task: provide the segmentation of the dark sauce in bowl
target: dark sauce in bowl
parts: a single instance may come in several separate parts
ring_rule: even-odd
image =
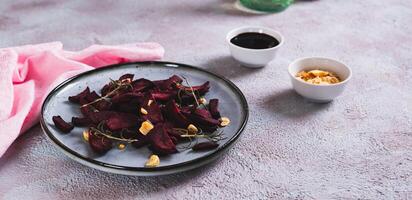
[[[271,48],[277,46],[280,42],[275,38],[274,37],[264,33],[250,32],[247,32],[239,34],[238,35],[234,37],[229,41],[233,44],[244,48],[255,49],[264,49]]]

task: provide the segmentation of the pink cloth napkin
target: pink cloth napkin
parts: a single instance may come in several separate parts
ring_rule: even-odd
[[[63,50],[63,45],[59,42],[48,43],[0,49],[0,158],[17,137],[38,122],[41,106],[46,96],[51,89],[59,83],[70,77],[85,71],[100,67],[107,65],[132,61],[141,61],[156,60],[162,58],[164,51],[163,47],[156,43],[149,43],[129,44],[117,46],[93,45],[83,50],[75,52],[67,51]]]

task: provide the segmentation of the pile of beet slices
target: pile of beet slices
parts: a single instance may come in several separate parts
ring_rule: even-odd
[[[105,85],[101,90],[101,95],[87,88],[79,94],[69,97],[69,101],[79,105],[82,116],[72,117],[71,123],[67,123],[59,116],[54,116],[53,121],[56,127],[64,133],[70,132],[74,127],[97,127],[102,125],[111,132],[113,136],[130,139],[138,140],[131,143],[136,148],[147,146],[155,153],[161,155],[173,154],[177,152],[176,145],[180,142],[188,139],[181,137],[181,133],[174,128],[181,128],[186,129],[191,123],[206,133],[213,133],[219,126],[220,114],[218,108],[218,99],[211,99],[207,105],[202,105],[197,101],[209,91],[210,86],[208,81],[198,86],[184,86],[182,77],[175,75],[165,80],[152,81],[142,78],[133,81],[134,74],[124,74],[120,78]],[[103,154],[110,150],[116,141],[99,134],[89,131],[88,140],[90,146],[96,153]],[[155,127],[144,136],[139,130],[141,123],[148,120]],[[216,143],[206,142],[197,146],[196,150],[206,150],[215,148],[219,145]],[[143,114],[140,109],[143,108],[147,113]],[[118,83],[124,85],[119,87]],[[107,98],[101,98],[102,95]]]

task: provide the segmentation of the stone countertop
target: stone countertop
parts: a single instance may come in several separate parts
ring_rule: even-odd
[[[240,140],[226,155],[213,164],[185,173],[156,177],[131,177],[106,173],[86,167],[68,158],[49,142],[37,125],[18,139],[0,160],[0,199],[412,199],[412,23],[412,2],[403,0],[380,1],[372,0],[324,0],[304,2],[299,1],[282,13],[267,15],[252,15],[233,9],[233,1],[223,0],[187,1],[183,0],[165,1],[112,1],[106,0],[68,1],[40,0],[36,1],[12,0],[3,0],[0,6],[0,47],[55,41],[62,41],[67,49],[76,50],[95,44],[116,44],[140,41],[154,41],[164,45],[166,52],[164,60],[186,63],[199,66],[229,78],[243,91],[248,100],[250,108],[250,120]],[[288,64],[297,57],[318,55],[336,58],[346,63],[352,68],[354,76],[343,95],[330,104],[314,104],[306,101],[292,91],[286,69]],[[263,69],[250,69],[242,67],[231,59],[224,38],[229,30],[244,25],[258,25],[273,28],[284,34],[286,40],[276,59]]]

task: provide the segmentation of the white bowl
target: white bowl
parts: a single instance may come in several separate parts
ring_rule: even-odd
[[[311,101],[316,102],[327,102],[331,101],[338,96],[344,91],[345,86],[351,78],[352,74],[351,69],[347,66],[341,62],[329,58],[315,57],[307,57],[305,58],[301,58],[294,61],[289,65],[289,74],[291,78],[292,84],[294,89],[297,93]],[[307,71],[309,70],[313,70],[318,69],[327,71],[335,73],[342,81],[336,84],[326,85],[317,85],[308,83],[296,77],[297,73],[303,70]]]
[[[249,26],[245,27],[241,27],[233,30],[228,33],[226,37],[226,42],[228,43],[231,54],[233,58],[243,65],[254,68],[259,68],[265,66],[272,60],[275,58],[278,48],[281,47],[284,41],[283,36],[278,32],[274,30],[268,28],[260,27],[252,27]],[[265,49],[254,49],[244,48],[236,45],[230,42],[232,38],[240,34],[246,32],[251,32],[264,33],[274,37],[279,41],[278,45],[274,47]]]

